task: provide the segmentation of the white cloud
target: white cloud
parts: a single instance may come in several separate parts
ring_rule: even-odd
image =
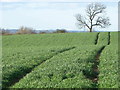
[[[1,0],[1,2],[98,2],[98,0]],[[99,0],[99,2],[118,2],[120,0]]]

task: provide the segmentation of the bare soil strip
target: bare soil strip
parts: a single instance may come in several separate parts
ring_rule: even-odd
[[[106,46],[103,46],[97,53],[95,56],[94,61],[93,59],[93,64],[89,72],[87,72],[83,71],[83,73],[87,79],[92,80],[93,84],[92,83],[92,88],[98,88],[98,82],[99,76],[98,78],[99,74],[99,70],[98,66],[100,62],[99,59],[102,52]]]
[[[108,32],[108,46],[110,43],[110,32]]]
[[[95,44],[96,45],[97,45],[99,37],[100,32],[99,32],[96,37]]]

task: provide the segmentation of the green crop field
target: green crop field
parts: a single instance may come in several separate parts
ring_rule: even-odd
[[[5,88],[118,88],[118,55],[118,32],[94,32],[92,33],[58,33],[46,34],[14,35],[6,35],[2,36],[2,87]]]

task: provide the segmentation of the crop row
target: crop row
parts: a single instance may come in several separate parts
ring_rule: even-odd
[[[110,33],[106,32],[100,32],[98,40],[97,45],[107,45],[108,43],[109,36],[107,35]]]
[[[106,45],[108,46],[106,46],[102,53],[101,54],[100,58],[99,71],[100,75],[99,73],[98,88],[118,88],[118,32],[111,32],[110,34],[110,38],[109,37],[109,32],[108,35],[108,41],[110,40],[110,44],[111,45],[107,45],[107,33],[108,32],[104,33],[104,35],[101,34],[103,33],[100,33],[101,37],[100,36],[101,40],[101,44],[103,45]],[[105,37],[106,35],[106,38],[103,37]],[[103,44],[102,43],[103,40]]]
[[[114,48],[114,45],[118,45],[118,32],[111,32],[110,37],[111,35],[110,41]]]
[[[29,47],[34,46],[40,46],[38,47],[45,46],[47,47],[52,46],[66,46],[64,45],[69,46],[69,45],[73,46],[78,45],[76,46],[81,45],[94,45],[96,38],[97,33],[67,33],[63,34],[59,33],[61,34],[45,34],[39,35],[41,34],[29,35],[19,35],[7,36],[3,36],[3,47],[20,47],[31,46]]]
[[[28,74],[17,83],[13,86],[11,87],[14,88],[93,88],[93,82],[87,78],[84,74],[90,74],[91,72],[91,68],[93,64],[94,60],[94,58],[96,54],[100,48],[100,46],[81,46],[78,48],[76,48],[62,53],[55,56],[48,60],[43,64],[42,64],[35,68],[32,72]]]
[[[3,48],[3,53],[2,66],[3,74],[2,72],[3,78],[3,87],[7,87],[14,83],[21,78],[26,74],[30,72],[34,67],[40,64],[53,56],[57,54],[73,48],[74,47],[59,47],[55,46],[57,47],[23,47],[13,48],[15,49],[11,48]]]
[[[100,58],[99,71],[100,71],[98,85],[99,83],[99,88],[118,88],[118,81],[119,83],[118,78],[118,71],[119,73],[118,68],[118,45],[109,45],[111,46],[107,46],[103,51]]]
[[[0,90],[2,87],[2,69],[1,60],[0,63]]]
[[[45,34],[41,35],[37,34],[33,35],[19,35],[3,36],[2,62],[2,66],[3,72],[2,70],[3,82],[3,87],[8,87],[10,86],[16,88],[47,88],[51,87],[56,88],[95,88],[94,83],[90,80],[89,80],[92,75],[93,75],[92,68],[90,67],[94,66],[94,63],[95,57],[97,53],[101,48],[101,47],[106,46],[104,50],[102,52],[100,56],[100,62],[98,68],[100,72],[99,74],[98,85],[99,88],[117,88],[118,86],[118,79],[117,81],[118,75],[118,33],[116,32],[110,32],[110,37],[108,32],[100,32],[99,36],[96,40],[97,33],[76,33],[54,34]],[[108,45],[109,39],[110,41],[110,45]],[[97,40],[97,45],[95,45],[95,44]],[[74,48],[74,46],[76,47],[78,48]]]

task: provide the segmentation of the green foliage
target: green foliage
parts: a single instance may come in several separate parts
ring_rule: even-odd
[[[113,32],[110,34],[111,36],[110,40],[111,44],[111,45],[118,45],[118,40],[119,36],[118,38],[118,32]],[[113,47],[114,47],[115,46],[113,46]]]
[[[99,82],[99,88],[118,88],[118,82],[119,84],[118,79],[118,71],[119,73],[118,68],[118,49],[117,45],[110,45],[109,47],[108,45],[102,53],[100,58],[100,62],[99,69],[100,70],[99,79],[98,84]]]
[[[101,48],[101,47],[105,46],[105,48],[102,52],[99,58],[100,58],[98,63],[99,74],[98,87],[101,88],[117,88],[118,84],[117,80],[118,76],[117,72],[118,72],[118,48],[118,33],[116,32],[111,32],[110,34],[110,38],[109,37],[109,33],[107,32],[100,32],[98,39],[96,39],[97,33],[72,33],[44,34],[37,34],[23,35],[19,35],[3,36],[2,41],[3,39],[2,48],[2,65],[3,87],[7,87],[22,88],[95,88],[97,85],[89,79],[95,75],[95,74],[92,69],[92,65],[93,66],[96,59],[95,57],[98,52]],[[108,44],[109,39],[110,41],[110,45],[108,45]],[[98,41],[96,45],[95,44],[96,41]]]
[[[3,87],[8,86],[13,83],[14,83],[15,79],[18,78],[18,79],[25,75],[27,73],[31,71],[34,67],[38,65],[55,55],[59,53],[68,50],[66,49],[71,49],[68,47],[19,47],[17,48],[3,48],[3,58],[2,63],[3,61]]]
[[[119,53],[118,48],[118,34],[117,32],[113,32],[109,35],[111,35],[110,42],[111,42],[109,46],[106,46],[106,47],[102,53],[100,59],[100,63],[99,68],[100,72],[99,76],[99,80],[98,85],[99,83],[99,88],[118,88],[119,84],[118,77],[118,71],[119,73],[118,66],[118,60],[119,62],[118,57]]]
[[[13,48],[19,47],[23,47],[27,46],[28,47],[37,46],[39,47],[44,46],[48,47],[55,46],[72,46],[87,45],[94,45],[97,33],[65,33],[61,34],[63,33],[59,33],[57,34],[42,34],[26,35],[17,35],[7,36],[3,36],[3,47],[12,47],[10,48],[14,47]]]
[[[83,75],[83,70],[85,70],[91,67],[93,63],[89,62],[89,59],[91,59],[93,60],[95,55],[100,47],[89,46],[81,46],[81,47],[70,50],[59,54],[48,60],[43,64],[42,64],[35,68],[32,72],[22,79],[12,87],[15,88],[48,88],[88,88],[86,87],[92,88],[92,82]]]
[[[108,32],[100,32],[97,45],[107,45],[108,43]]]

